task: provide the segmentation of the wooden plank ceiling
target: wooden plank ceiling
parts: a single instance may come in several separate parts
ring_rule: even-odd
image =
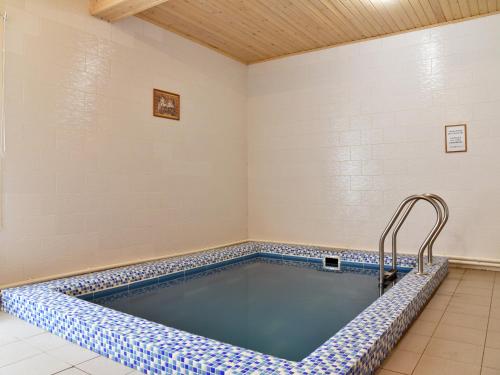
[[[468,18],[500,11],[500,0],[167,0],[136,0],[135,3],[140,4],[135,15],[140,18],[214,49],[240,61],[249,64],[282,56],[409,30]],[[92,0],[97,2],[127,3],[131,0]],[[135,13],[128,6],[126,15]],[[109,20],[105,15],[93,14]],[[145,9],[145,3],[149,3],[149,9]]]

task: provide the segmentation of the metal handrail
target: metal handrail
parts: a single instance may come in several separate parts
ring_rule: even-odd
[[[428,246],[428,263],[432,265],[432,259],[433,247],[434,243],[446,224],[449,218],[449,209],[447,204],[442,197],[441,197],[436,194],[428,193],[423,195],[432,198],[440,203],[442,207],[442,220],[438,230],[437,231],[434,235],[430,242]]]
[[[392,265],[393,269],[397,269],[397,235],[399,231],[399,230],[405,221],[411,211],[415,205],[418,201],[418,199],[415,199],[409,204],[403,213],[401,219],[397,222],[395,227],[392,233]]]
[[[424,274],[423,253],[428,246],[431,240],[435,239],[435,235],[439,229],[442,222],[441,217],[441,212],[440,208],[433,198],[422,194],[420,195],[413,195],[408,197],[401,202],[382,234],[379,241],[379,268],[380,272],[379,277],[379,281],[380,285],[383,285],[385,278],[385,273],[384,250],[386,237],[401,213],[408,203],[413,203],[411,208],[404,214],[408,215],[417,200],[424,200],[430,203],[434,208],[436,212],[436,222],[420,247],[418,254],[418,274]],[[396,256],[393,255],[393,267],[396,262],[395,260]]]
[[[439,234],[440,230],[444,227],[448,218],[448,213],[447,206],[443,199],[435,194],[430,194],[428,193],[423,195],[439,202],[443,207],[439,206],[439,228],[431,240],[428,246],[428,263],[432,265],[432,244],[435,240]],[[405,210],[401,218],[397,223],[392,233],[392,258],[393,269],[396,269],[397,261],[397,236],[401,227],[404,223],[406,219],[418,200],[413,200]],[[443,211],[446,213],[443,216]],[[442,212],[441,207],[443,210]]]

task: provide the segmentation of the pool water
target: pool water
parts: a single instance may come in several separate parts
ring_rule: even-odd
[[[257,257],[226,266],[205,271],[161,283],[111,294],[104,297],[89,299],[94,303],[165,325],[216,340],[289,360],[300,361],[331,337],[370,304],[379,297],[377,270],[344,267],[342,271],[325,271],[320,264]]]

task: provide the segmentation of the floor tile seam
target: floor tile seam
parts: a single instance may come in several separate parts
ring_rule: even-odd
[[[422,358],[426,351],[432,339],[437,328],[441,322],[443,318],[449,304],[455,293],[455,291],[453,291],[452,295],[449,300],[447,304],[445,310],[444,308],[443,313],[436,324],[436,325],[430,336],[430,337],[425,346],[423,350],[420,354],[419,358],[411,374],[414,374],[418,366],[422,359]],[[437,294],[434,294],[428,303],[432,302],[432,298]]]
[[[94,354],[95,354],[95,356],[89,359],[84,360],[86,361],[78,362],[77,364],[71,363],[67,361],[56,356],[50,352],[61,348],[55,348],[51,350],[43,353],[46,354],[55,359],[65,363],[71,366],[75,367],[85,362],[95,359],[99,357],[103,357],[103,356],[95,352],[89,350],[91,352]],[[82,349],[88,350],[87,348],[79,347],[77,348]]]
[[[481,360],[481,370],[483,367],[483,365],[486,348],[486,344],[488,335],[489,325],[491,313],[491,309],[493,296],[493,292],[490,297],[490,305],[488,311],[488,316],[486,330],[486,334],[484,340],[483,350]]]
[[[71,365],[74,367],[82,371],[87,372],[82,369],[77,366],[79,366],[83,364],[97,359],[98,358],[102,358],[109,359],[109,358],[102,355],[97,355],[97,356],[87,360],[81,362],[75,365]],[[119,362],[115,362],[113,363],[117,363]]]
[[[28,339],[48,333],[47,331],[43,331],[29,336],[24,337],[14,336],[12,337],[16,337],[19,341],[23,341],[24,342]],[[28,324],[32,325],[30,323],[24,321],[22,322]],[[29,344],[32,346],[34,345]]]
[[[481,368],[482,364],[478,363],[468,362],[440,356],[433,354],[429,352],[430,353],[424,353],[426,356],[443,361],[447,361],[462,365],[477,366]],[[450,342],[452,343],[463,344],[463,343],[458,342],[444,339],[437,338],[438,340]],[[466,345],[474,346],[475,347],[479,348],[482,346],[471,344],[464,344]]]
[[[447,312],[449,312],[448,309],[449,304],[450,304],[457,293],[458,292],[454,291],[451,296],[450,300],[447,306],[441,319],[442,319]],[[480,331],[486,331],[486,333],[488,329],[489,317],[487,320],[487,326],[484,330],[480,329],[478,329],[462,326],[455,326],[457,327],[464,328],[468,328]],[[444,323],[443,321],[443,324],[454,326],[455,325]],[[467,315],[468,314],[458,313],[459,314],[463,315]],[[441,320],[440,322],[439,320],[438,327],[440,323],[441,325]],[[463,294],[459,292],[458,294]],[[491,307],[491,303],[490,301],[490,305]],[[485,339],[486,341],[486,338]]]
[[[66,346],[70,346],[73,344],[72,343],[56,335],[49,332],[45,332],[44,334],[48,334],[55,337],[60,338],[60,339],[66,341],[59,346],[54,347],[50,347],[49,349],[39,347],[29,342],[28,340],[34,337],[36,336],[34,336],[30,337],[26,339],[19,339],[19,341],[21,341],[41,351],[41,352],[49,354],[52,351],[62,348]]]
[[[55,375],[60,374],[66,371],[71,369],[75,369],[80,371],[85,374],[91,375],[93,375],[89,373],[81,369],[80,369],[73,365],[71,365],[71,367],[65,369],[51,374],[51,375]]]
[[[21,341],[23,341],[23,340],[13,336],[11,336],[15,338],[15,340],[14,341],[3,343],[5,344],[0,344],[0,348],[1,348],[5,346],[17,343]]]
[[[459,284],[457,287],[458,288],[462,287],[463,288],[476,289],[487,290],[493,293],[493,288],[489,288],[476,286],[464,286]],[[468,293],[460,292],[463,294],[467,294]],[[471,294],[470,292],[469,294]]]
[[[19,360],[9,363],[5,365],[0,366],[0,369],[8,367],[22,362],[33,358],[40,355],[45,354],[44,352],[40,351],[41,352],[37,353],[34,354]]]

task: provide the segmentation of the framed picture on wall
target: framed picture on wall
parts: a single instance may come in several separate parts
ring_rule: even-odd
[[[153,89],[153,116],[160,117],[175,120],[180,120],[180,95],[173,93],[157,89]]]
[[[466,124],[462,124],[458,125],[445,125],[445,147],[446,153],[463,152],[467,152],[467,129]]]

